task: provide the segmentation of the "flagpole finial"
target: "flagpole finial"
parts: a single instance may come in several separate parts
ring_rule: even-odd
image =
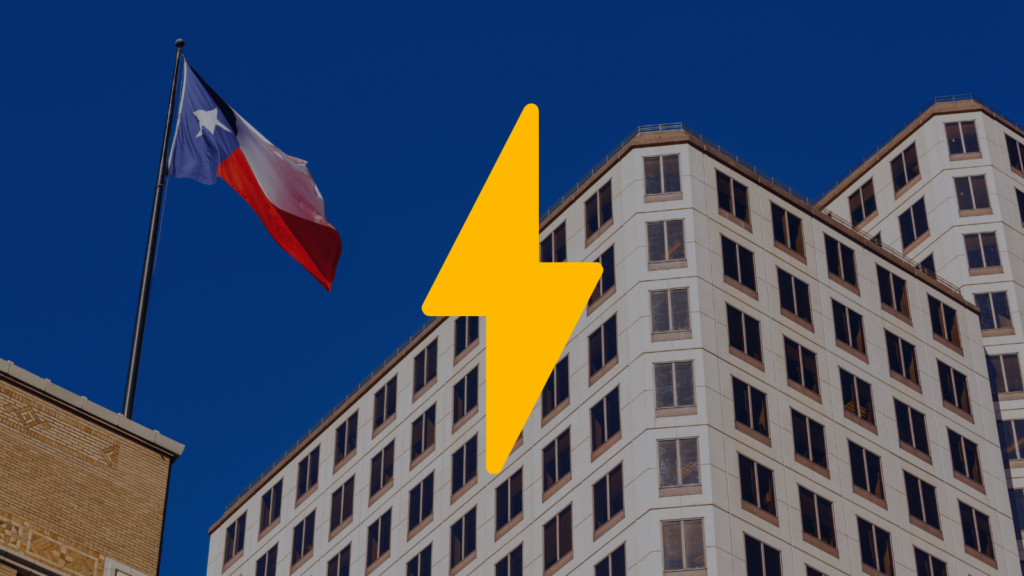
[[[185,44],[184,40],[179,38],[175,42],[175,46],[179,49],[183,48]]]

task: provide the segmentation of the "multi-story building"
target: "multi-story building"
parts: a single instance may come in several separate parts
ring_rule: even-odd
[[[979,309],[955,286],[824,211],[786,186],[686,127],[676,124],[639,128],[540,219],[540,258],[545,261],[601,261],[605,271],[502,472],[492,476],[482,466],[485,441],[485,318],[441,318],[430,321],[237,498],[211,530],[208,575],[347,574],[643,575],[667,573],[698,575],[1008,574],[1018,569],[1018,552],[987,379]]]

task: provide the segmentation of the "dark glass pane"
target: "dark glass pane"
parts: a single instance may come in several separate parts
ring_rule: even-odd
[[[749,220],[748,209],[747,188],[737,182],[733,181],[733,196],[735,208],[735,216],[746,223]]]
[[[652,222],[647,224],[648,256],[649,262],[659,262],[666,260],[665,228],[663,222]]]
[[[679,447],[680,459],[681,485],[696,485],[700,484],[699,454],[698,449],[698,441],[696,438],[678,439]]]
[[[797,316],[805,320],[810,323],[813,323],[812,319],[810,295],[809,294],[809,286],[805,283],[798,279],[794,278],[794,284],[797,308],[796,311]]]
[[[825,543],[833,547],[837,547],[837,544],[831,503],[819,497],[817,500],[818,505],[819,523],[819,528],[821,532],[820,539]]]
[[[809,424],[811,441],[812,459],[813,462],[827,469],[827,449],[825,441],[825,434],[823,426],[811,420]]]
[[[897,156],[891,163],[891,170],[894,187],[894,190],[898,191],[899,190],[906,186],[908,179],[907,179],[902,156]]]
[[[914,447],[928,455],[929,451],[924,414],[912,409],[910,411],[911,419],[914,435]]]
[[[979,550],[988,557],[994,558],[993,544],[991,534],[991,530],[988,516],[985,515],[980,512],[975,513],[977,524],[979,543]]]
[[[839,249],[839,245],[837,241],[827,235],[824,237],[825,243],[825,249],[827,257],[827,262],[828,272],[837,276],[839,276],[841,272],[840,268]]]
[[[739,457],[739,473],[741,485],[741,495],[742,499],[756,506],[759,506],[756,479],[756,468],[754,462],[741,454]]]
[[[745,343],[743,335],[743,316],[741,312],[727,305],[727,318],[729,337],[729,345],[741,351],[745,351]]]
[[[751,400],[751,413],[753,420],[751,427],[756,431],[766,436],[769,436],[768,421],[768,411],[766,398],[765,394],[752,388],[749,389]]]
[[[865,457],[867,465],[867,470],[868,490],[880,499],[885,499],[882,477],[881,464],[880,458],[876,455],[870,452],[865,451]]]
[[[908,473],[904,472],[908,503],[908,510],[910,515],[923,521],[925,517],[921,497],[921,493],[918,479]]]
[[[849,444],[851,463],[853,484],[866,490],[868,487],[867,476],[867,472],[865,467],[864,458],[865,453],[863,449],[851,442]]]
[[[954,183],[955,193],[957,198],[959,210],[970,210],[974,208],[974,200],[971,192],[969,179],[966,177],[953,178]]]
[[[782,576],[781,552],[768,546],[764,546],[764,560],[765,576]]]
[[[685,259],[685,242],[683,232],[683,220],[666,221],[667,235],[668,259],[673,260]]]
[[[1003,366],[1006,382],[1006,387],[1008,392],[1017,392],[1024,391],[1024,379],[1022,379],[1018,354],[1002,355],[1003,362]]]
[[[307,481],[308,479],[308,471],[309,459],[305,458],[299,462],[298,468],[297,489],[298,495],[302,495],[307,491],[308,487]]]
[[[601,257],[602,270],[601,283],[602,291],[605,292],[615,285],[614,252],[614,247],[607,250]]]
[[[603,326],[604,348],[604,357],[606,363],[617,356],[617,336],[616,317],[614,316],[606,321]]]
[[[1009,492],[1010,500],[1010,504],[1014,527],[1014,531],[1024,531],[1024,490],[1018,489],[1011,489]]]
[[[612,219],[612,211],[611,200],[612,196],[611,189],[611,184],[609,181],[599,192],[600,210],[601,214],[600,219],[600,223],[603,224]]]
[[[463,487],[465,480],[465,450],[464,448],[454,452],[452,459],[452,476],[453,480],[452,489],[453,494]]]
[[[612,517],[624,509],[623,488],[623,478],[622,469],[621,465],[613,469],[608,478],[609,488],[609,513]]]
[[[818,539],[818,529],[817,514],[814,494],[801,486],[799,489],[799,497],[801,508],[801,514],[803,529],[804,532],[809,534]]]
[[[962,448],[959,435],[951,431],[948,432],[953,467],[955,471],[965,475],[967,474],[967,467]]]
[[[795,453],[810,460],[810,445],[808,436],[807,419],[802,415],[794,411],[792,413],[792,420],[795,449]]]
[[[595,530],[608,521],[609,517],[608,504],[608,485],[607,478],[602,478],[593,486],[594,524]]]
[[[603,367],[602,335],[601,330],[597,330],[589,336],[589,354],[590,374],[591,376]]]
[[[845,410],[854,414],[857,414],[857,409],[855,385],[854,377],[840,368],[840,376],[844,407]]]
[[[498,530],[506,524],[507,524],[510,518],[509,503],[509,482],[502,482],[496,490],[496,522]]]
[[[610,557],[611,559],[611,568],[612,568],[610,576],[626,576],[626,568],[625,547],[624,545],[613,551]]]
[[[553,519],[544,526],[543,530],[544,560],[545,569],[553,565],[558,561],[557,540],[557,519]]]
[[[776,513],[776,508],[773,481],[773,473],[766,468],[759,466],[757,467],[759,495],[761,502],[760,507],[774,516]]]
[[[880,563],[879,570],[890,576],[893,576],[893,566],[891,545],[889,533],[875,527],[876,542],[876,546]]]
[[[903,155],[906,165],[906,175],[908,182],[921,174],[919,169],[916,149],[916,145],[913,144],[904,151]]]
[[[656,157],[652,158],[644,158],[645,190],[645,194],[657,194],[661,193],[661,165],[660,158]]]
[[[739,258],[741,281],[744,286],[756,291],[756,279],[754,269],[754,262],[753,253],[741,247],[739,248]]]
[[[1022,160],[1020,151],[1016,142],[1008,134],[1006,138],[1009,157],[1011,167],[1020,170],[1024,170],[1024,166],[1022,166]]]
[[[876,267],[877,271],[881,303],[895,309],[896,307],[891,285],[891,274],[887,271],[880,267]]]
[[[981,239],[982,251],[986,268],[987,267],[1001,266],[1000,259],[996,236],[994,232],[990,233],[981,233]]]
[[[659,485],[662,487],[671,487],[679,485],[679,479],[678,475],[679,469],[676,440],[658,441],[659,459]]]
[[[554,241],[554,262],[564,262],[567,260],[566,237],[566,229],[565,224],[561,224],[553,233]]]
[[[426,383],[425,374],[426,353],[424,351],[417,355],[414,360],[414,391],[419,391]],[[382,415],[382,404],[380,410],[377,410],[377,404],[375,401],[375,427],[379,425],[376,418],[379,411]],[[381,398],[382,390],[375,395],[375,400]]]
[[[746,335],[746,354],[758,361],[762,361],[761,342],[759,328],[759,322],[751,317],[744,316],[745,329]]]
[[[914,229],[913,217],[911,211],[907,210],[898,217],[901,234],[901,237],[904,249],[905,249],[916,239],[916,235]]]
[[[671,310],[671,324],[672,330],[690,330],[690,318],[688,298],[688,289],[676,289],[669,291],[670,304]]]
[[[731,186],[731,180],[727,177],[719,172],[716,172],[717,182],[717,187],[719,202],[719,208],[729,213],[733,213]]]
[[[961,502],[962,503],[958,503],[961,517],[964,540],[966,545],[977,550],[978,548],[978,537],[974,521],[974,510]]]
[[[862,187],[861,194],[863,202],[864,216],[867,217],[876,212],[876,201],[874,196],[873,181],[870,180]]]
[[[771,204],[771,209],[774,238],[775,241],[785,246],[787,245],[786,234],[786,212],[782,209],[774,204]]]
[[[849,345],[851,344],[849,329],[846,316],[847,311],[845,307],[833,300],[833,315],[835,323],[835,328],[836,336],[839,341]]]
[[[458,317],[455,321],[455,350],[456,356],[466,348],[466,317]]]
[[[557,482],[556,458],[555,441],[544,448],[542,454],[544,478],[543,487],[545,491]]]
[[[992,293],[992,304],[995,317],[995,326],[998,328],[1013,328],[1006,292]]]
[[[975,294],[975,300],[976,304],[979,308],[980,325],[982,330],[995,329],[995,321],[991,301],[991,294]]]
[[[347,453],[356,449],[358,424],[358,412],[348,419],[348,446],[346,452]]]
[[[735,242],[723,236],[722,239],[723,265],[723,271],[726,276],[738,281],[740,279],[739,272],[739,265],[737,255],[737,247]]]
[[[909,415],[909,409],[904,403],[894,400],[897,423],[899,440],[913,446],[913,438]]]
[[[420,523],[423,518],[421,514],[421,496],[422,486],[418,485],[410,491],[410,502],[409,525],[409,530],[411,530]]]
[[[784,345],[787,373],[787,378],[795,382],[802,384],[802,372],[800,364],[800,353],[799,346],[788,338],[784,338]]]
[[[840,251],[842,267],[842,279],[855,287],[857,284],[856,269],[853,250],[844,246],[840,246]]]
[[[934,487],[926,483],[922,482],[920,486],[924,503],[924,510],[925,514],[924,518],[925,522],[937,528],[940,528],[939,514],[937,506],[936,492]]]
[[[466,375],[466,406],[467,412],[478,405],[478,369],[475,368]]]
[[[864,520],[858,518],[858,529],[861,551],[862,563],[875,568],[878,564],[876,558],[872,526]]]
[[[792,276],[781,269],[778,269],[778,274],[781,308],[796,314],[796,307],[793,294]]]
[[[555,406],[554,396],[555,392],[554,379],[555,381],[555,371],[553,370],[542,390],[541,400],[542,404],[542,416],[546,416]]]
[[[804,255],[802,231],[801,219],[787,213],[789,237],[789,247],[800,255]]]
[[[903,363],[903,373],[908,379],[915,383],[919,383],[919,380],[916,363],[916,352],[914,346],[904,341],[900,341]]]
[[[476,509],[474,508],[467,513],[464,519],[465,527],[465,539],[464,554],[468,555],[476,550]]]
[[[905,281],[897,277],[893,276],[894,296],[896,304],[897,302],[896,310],[909,317],[910,315],[909,295],[907,290]]]
[[[860,192],[859,190],[849,197],[849,202],[851,214],[851,219],[854,226],[860,224],[865,218]]]
[[[997,428],[1000,441],[1000,445],[1002,449],[1002,459],[1005,461],[1016,459],[1018,458],[1017,448],[1018,444],[1015,439],[1013,425],[1013,421],[997,421]]]
[[[747,393],[747,385],[734,378],[733,383],[734,406],[735,420],[751,428],[751,416],[748,404]]]
[[[609,438],[620,431],[619,406],[619,393],[617,388],[608,394],[605,399],[605,405],[607,416],[607,435]]]
[[[596,195],[585,201],[585,217],[587,229],[586,233],[588,237],[594,234],[600,226],[598,214],[597,195]]]
[[[510,477],[510,487],[511,491],[510,498],[510,505],[509,518],[514,518],[522,512],[523,500],[523,474],[521,469]]]
[[[963,153],[963,142],[960,133],[960,127],[959,123],[950,123],[945,125],[945,130],[950,154],[959,154]]]
[[[674,364],[675,369],[676,389],[676,396],[678,405],[683,406],[691,406],[695,405],[695,390],[693,378],[692,362],[680,362]],[[613,433],[618,431],[618,390],[614,391],[615,397],[615,412],[616,424]],[[610,430],[612,430],[610,422]]]
[[[568,355],[556,365],[555,373],[556,375],[556,402],[559,404],[569,397],[569,374]]]
[[[681,523],[677,521],[671,522],[662,522],[662,529],[663,558],[665,571],[678,570],[682,570],[684,566]]]
[[[986,181],[984,176],[975,176],[971,178],[971,187],[973,191],[974,201],[975,208],[981,209],[990,208],[990,206],[987,189]]]
[[[602,445],[607,439],[605,427],[604,404],[602,401],[591,409],[591,435],[592,451],[596,451],[598,447]]]
[[[980,237],[976,234],[965,235],[965,245],[969,268],[973,269],[985,267],[984,261],[982,255]]]
[[[450,529],[450,567],[453,568],[460,563],[463,557],[463,520],[459,519]]]
[[[558,518],[559,532],[559,556],[561,557],[567,554],[573,549],[572,542],[572,510],[569,508],[560,513]]]
[[[980,459],[976,444],[965,439],[963,443],[964,449],[964,459],[965,457],[969,477],[977,482],[981,483],[982,481],[980,466]]]
[[[557,440],[558,448],[558,477],[560,479],[570,472],[570,461],[571,452],[569,431],[565,431]]]
[[[747,568],[747,576],[762,576],[764,571],[761,548],[762,544],[748,535],[744,535],[745,543],[745,552]]]
[[[851,346],[861,352],[866,354],[866,347],[864,337],[862,319],[860,315],[852,311],[848,311],[848,317],[850,332]]]
[[[540,262],[553,262],[553,249],[552,238],[550,235],[540,242]]]
[[[673,376],[673,371],[672,364],[654,364],[654,373],[656,392],[656,407],[661,408],[672,407],[676,405],[674,397]]]
[[[818,380],[816,362],[816,355],[803,347],[802,351],[803,373],[803,383],[804,387],[814,392],[818,393]]]
[[[680,183],[679,164],[679,156],[664,156],[662,160],[664,175],[664,192],[668,193],[681,191]]]
[[[911,207],[914,221],[915,237],[919,237],[929,230],[926,209],[923,197]]]
[[[671,325],[668,306],[668,291],[658,291],[650,293],[651,301],[652,329],[654,333],[667,332],[671,331]]]

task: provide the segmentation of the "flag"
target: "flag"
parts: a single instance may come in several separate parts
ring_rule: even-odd
[[[287,155],[265,138],[220,98],[186,61],[178,122],[171,153],[169,175],[181,178],[190,178],[206,184],[214,184],[218,176],[227,182],[253,209],[277,243],[330,291],[342,247],[339,232],[326,221],[323,199],[306,165],[306,161]]]

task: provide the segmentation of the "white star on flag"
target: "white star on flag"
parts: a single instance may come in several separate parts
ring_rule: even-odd
[[[200,128],[199,131],[195,137],[197,138],[202,135],[203,128],[205,128],[212,134],[218,126],[227,131],[232,132],[230,128],[221,123],[218,116],[218,107],[211,110],[196,110],[193,112],[200,124]]]

